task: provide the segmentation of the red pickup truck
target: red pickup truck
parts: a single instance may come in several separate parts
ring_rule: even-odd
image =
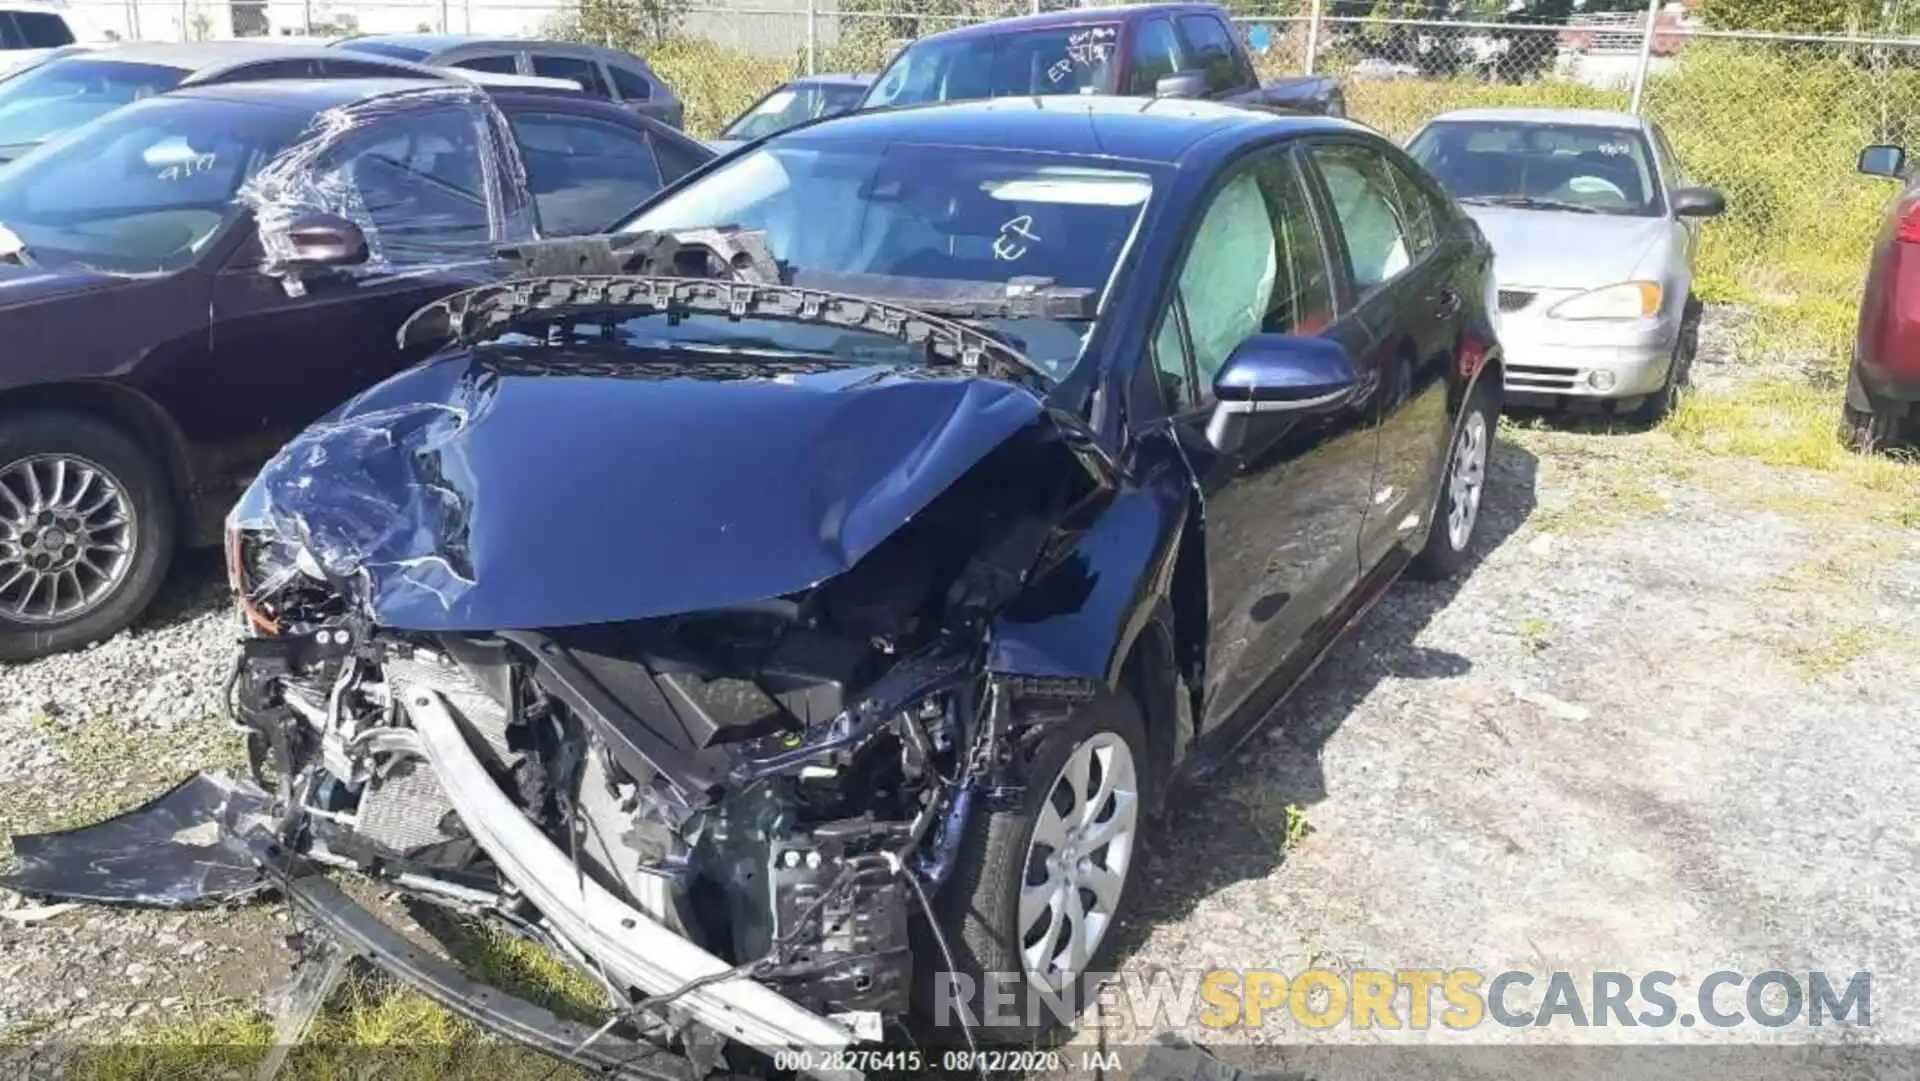
[[[992,97],[1095,93],[1145,97],[1193,98],[1345,116],[1344,99],[1336,80],[1322,75],[1259,81],[1246,40],[1222,7],[1205,3],[1152,3],[1100,9],[1073,9],[966,26],[923,37],[902,50],[875,81],[860,105],[861,109]]]

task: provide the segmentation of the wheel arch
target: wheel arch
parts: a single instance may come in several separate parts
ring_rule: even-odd
[[[175,508],[178,532],[191,531],[194,476],[186,438],[173,418],[160,405],[141,392],[119,384],[98,380],[79,380],[66,382],[33,384],[0,390],[0,420],[23,414],[69,411],[104,421],[145,448],[159,450],[163,466],[162,473]]]

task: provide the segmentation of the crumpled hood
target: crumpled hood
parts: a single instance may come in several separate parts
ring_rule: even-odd
[[[1669,223],[1663,218],[1546,211],[1472,205],[1463,208],[1480,227],[1495,252],[1494,270],[1497,282],[1504,287],[1587,289],[1632,280],[1654,246],[1665,242]]]
[[[296,539],[386,627],[424,632],[530,629],[644,618],[766,598],[804,589],[848,569],[999,444],[1040,416],[1042,401],[1026,388],[944,369],[695,360],[663,364],[629,352],[493,347],[444,355],[369,390],[292,441],[262,470],[233,513],[240,528]]]

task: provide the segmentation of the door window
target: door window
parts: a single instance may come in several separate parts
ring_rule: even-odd
[[[1185,306],[1197,386],[1188,389],[1191,400],[1204,400],[1232,351],[1254,333],[1314,334],[1332,323],[1335,313],[1330,266],[1296,165],[1285,151],[1272,151],[1243,166],[1219,189],[1203,216],[1178,279],[1179,295]]]
[[[451,67],[488,73],[505,74],[516,74],[518,70],[518,58],[516,54],[509,53],[478,56],[467,58],[454,62]]]
[[[653,95],[653,87],[648,78],[640,73],[615,64],[609,64],[608,69],[614,87],[617,91],[621,100],[632,101],[649,101]]]
[[[1170,21],[1161,17],[1144,22],[1137,30],[1133,45],[1133,64],[1131,78],[1131,92],[1136,95],[1152,96],[1160,79],[1183,69],[1183,61],[1178,37]]]
[[[1240,89],[1243,84],[1232,41],[1225,26],[1212,16],[1192,15],[1179,18],[1180,29],[1192,49],[1193,57],[1190,66],[1207,71],[1209,92],[1217,94]]]
[[[347,138],[333,150],[330,176],[343,179],[351,192],[352,218],[370,226],[368,240],[375,258],[397,266],[461,262],[489,256],[494,232],[481,130],[474,118],[465,110],[442,108],[392,118]],[[336,181],[322,178],[315,182],[323,190]]]
[[[646,135],[594,119],[553,113],[516,113],[508,117],[522,153],[541,231],[544,235],[577,235],[605,229],[661,187],[661,177]]]
[[[1355,144],[1322,144],[1311,147],[1310,154],[1330,193],[1359,295],[1367,295],[1404,270],[1412,259],[1409,232],[1387,162],[1378,152]]]
[[[1662,128],[1654,124],[1652,131],[1656,157],[1663,184],[1670,189],[1681,188],[1691,186],[1691,181],[1682,167]]]
[[[611,99],[612,95],[601,73],[599,64],[595,61],[573,57],[534,54],[532,60],[535,75],[568,80],[577,84],[589,95],[603,99]]]
[[[1426,188],[1407,171],[1395,163],[1389,162],[1387,168],[1393,179],[1397,204],[1401,209],[1407,232],[1410,259],[1417,261],[1426,252],[1438,244],[1440,212]]]

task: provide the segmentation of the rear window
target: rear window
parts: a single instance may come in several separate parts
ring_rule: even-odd
[[[1106,92],[1111,87],[1119,29],[1117,22],[1076,26],[1054,27],[1021,32],[928,41],[906,48],[876,82],[863,103],[870,107],[1002,97]]]
[[[417,62],[425,60],[429,54],[426,50],[417,47],[371,40],[349,40],[336,44],[337,48],[396,59]]]
[[[611,99],[612,95],[607,86],[597,62],[578,58],[535,54],[532,58],[534,74],[543,77],[566,79],[578,85],[588,94],[603,99]]]
[[[32,49],[55,48],[75,43],[75,37],[62,17],[56,14],[40,12],[0,12],[0,36],[6,47]]]

